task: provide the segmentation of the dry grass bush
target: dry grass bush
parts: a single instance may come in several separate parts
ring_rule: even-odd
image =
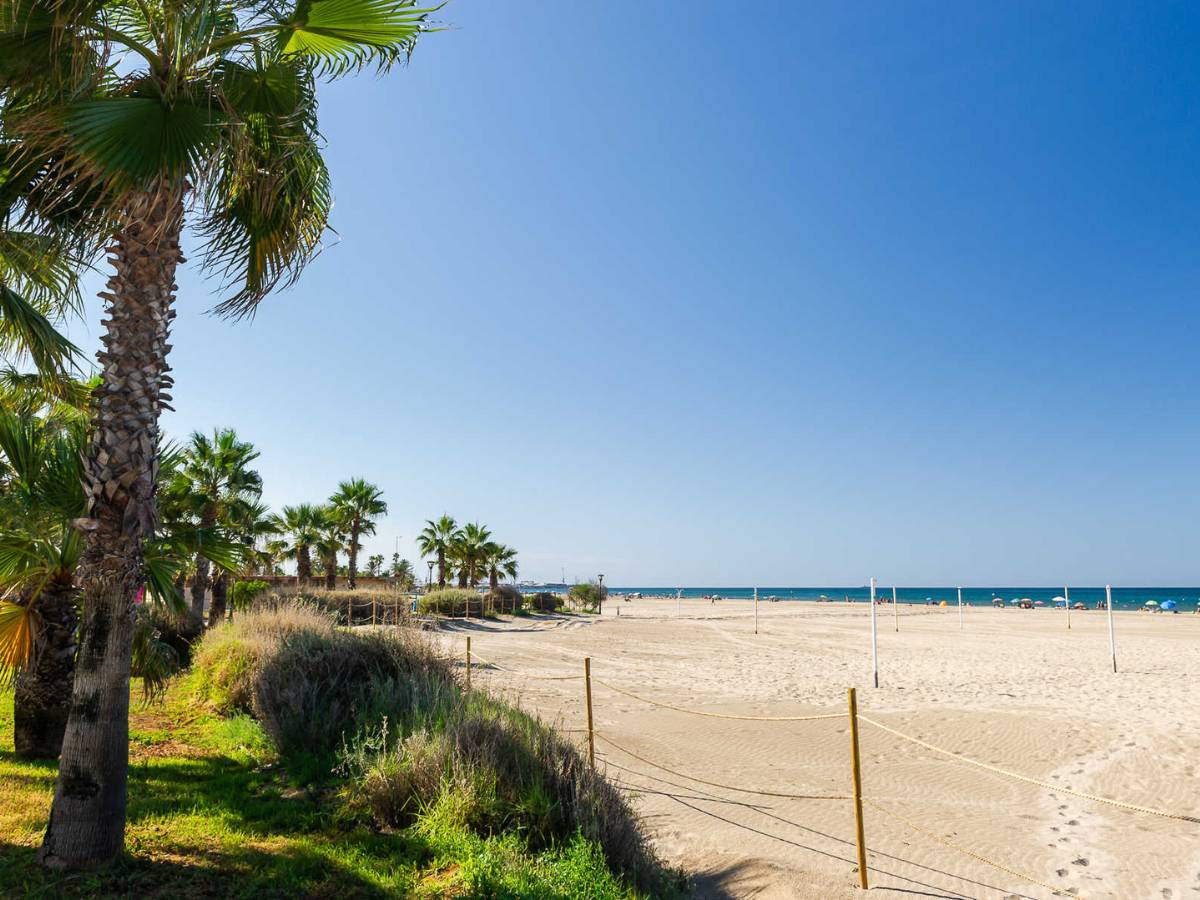
[[[469,615],[477,617],[482,615],[483,608],[481,595],[470,589],[450,588],[431,592],[421,597],[417,609],[424,614],[435,614],[449,616],[462,616]]]
[[[306,603],[326,610],[337,616],[337,625],[370,625],[374,614],[374,624],[401,625],[408,624],[411,618],[411,599],[407,594],[394,591],[345,590],[329,591],[321,589],[304,588],[297,590],[277,590],[256,599],[255,605],[269,607],[298,602]]]
[[[254,679],[253,712],[282,755],[328,758],[342,745],[343,737],[386,718],[400,727],[417,717],[428,715],[451,700],[458,690],[450,664],[416,630],[403,629],[393,632],[358,634],[333,630],[324,633],[303,631],[287,636],[259,665]]]
[[[209,630],[194,649],[192,683],[199,697],[210,702],[220,713],[251,712],[253,708],[254,684],[263,660],[274,653],[284,639],[296,633],[330,634],[334,632],[333,618],[329,613],[311,604],[293,602],[246,612]]]
[[[661,866],[643,836],[636,816],[615,785],[589,766],[578,750],[543,722],[476,692],[462,697],[453,710],[441,710],[441,721],[428,723],[399,741],[390,740],[388,726],[368,731],[344,748],[340,770],[352,777],[347,791],[353,803],[368,808],[380,826],[398,828],[410,824],[418,814],[432,809],[483,835],[513,831],[523,834],[533,849],[565,843],[576,833],[599,844],[610,867],[642,889],[649,890],[663,877]]]

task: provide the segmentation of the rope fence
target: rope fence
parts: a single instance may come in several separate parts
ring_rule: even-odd
[[[866,716],[859,716],[862,721],[895,736],[928,750],[939,753],[998,775],[1031,784],[1051,791],[1135,812],[1196,824],[1200,824],[1200,817],[1175,813],[1155,808],[1142,806],[1071,789],[1060,785],[1056,785],[1003,769],[971,758],[950,750],[942,748],[892,728]]]
[[[712,787],[760,796],[784,799],[809,800],[848,800],[853,799],[848,795],[823,795],[787,793],[739,787],[703,779],[693,775],[681,772],[646,758],[619,744],[601,732],[596,732],[596,737],[623,753],[643,763],[681,778]]]
[[[843,718],[842,714],[823,714],[800,716],[758,716],[718,713],[691,709],[676,706],[647,698],[618,687],[599,679],[592,680],[608,689],[648,704],[659,707],[698,716],[723,719],[749,721],[770,721],[785,722],[812,721]]]
[[[852,801],[854,805],[860,887],[868,889],[866,846],[862,809],[864,805],[941,845],[1028,883],[1045,889],[1056,895],[1078,895],[957,844],[867,797],[862,792],[858,726],[860,722],[914,745],[1002,777],[1032,785],[1056,794],[1063,794],[1133,812],[1191,824],[1200,824],[1200,817],[1136,804],[1071,789],[992,765],[920,739],[858,712],[855,688],[848,688],[848,712],[787,716],[747,715],[714,712],[675,705],[636,693],[593,676],[591,672],[592,657],[583,657],[582,675],[548,675],[518,671],[485,659],[472,652],[467,636],[466,659],[466,680],[469,689],[473,661],[519,677],[549,681],[584,681],[587,728],[557,729],[562,732],[587,735],[589,764],[595,766],[595,743],[596,739],[631,758],[660,771],[699,785],[756,796],[799,801]],[[852,794],[813,794],[765,790],[722,783],[684,772],[655,761],[623,745],[594,726],[592,689],[593,682],[613,692],[651,706],[699,717],[741,721],[778,722],[807,722],[843,720],[849,725],[851,758]]]
[[[868,798],[864,798],[863,802],[878,812],[899,822],[914,831],[939,844],[1013,876],[1023,881],[1046,889],[1056,896],[1070,896],[1080,900],[1084,900],[1080,895],[1041,881],[1032,875],[1010,867],[959,845],[919,825],[905,817],[881,806]]]

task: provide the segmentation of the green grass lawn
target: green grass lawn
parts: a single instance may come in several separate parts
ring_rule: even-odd
[[[381,833],[345,810],[333,786],[319,789],[295,787],[279,766],[265,734],[250,717],[220,718],[194,703],[185,682],[179,682],[158,705],[144,706],[136,689],[131,717],[131,753],[126,854],[117,864],[95,873],[50,873],[38,867],[35,860],[53,792],[56,764],[19,762],[12,751],[12,691],[0,693],[0,897],[267,898],[418,897],[613,898],[634,896],[611,876],[597,848],[580,839],[562,848],[532,854],[516,834],[482,837],[443,821],[434,810],[400,833]]]

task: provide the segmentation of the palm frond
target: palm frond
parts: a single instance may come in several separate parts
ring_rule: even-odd
[[[24,668],[28,665],[32,657],[37,624],[37,613],[30,607],[0,600],[0,684],[8,683]]]
[[[427,23],[428,16],[442,7],[414,8],[414,0],[300,0],[293,15],[280,28],[281,53],[284,57],[299,56],[311,62],[318,74],[327,77],[335,77],[373,67],[381,73],[409,58],[420,34],[431,29]]]
[[[160,177],[173,182],[202,169],[210,159],[218,140],[221,115],[216,109],[178,99],[173,103],[150,97],[107,97],[70,104],[63,112],[65,132],[70,136],[72,153],[86,162],[90,175],[117,188],[144,188]]]
[[[143,700],[149,702],[161,696],[165,690],[170,678],[179,670],[179,657],[174,648],[160,639],[160,634],[148,614],[142,612],[136,617],[134,625],[132,655],[132,675],[142,678]]]
[[[39,308],[26,297],[0,281],[0,352],[26,354],[41,373],[60,373],[79,352],[76,346],[56,329],[54,325]]]

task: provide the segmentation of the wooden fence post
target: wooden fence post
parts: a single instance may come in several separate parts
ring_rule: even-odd
[[[862,804],[861,774],[856,693],[854,687],[849,687],[848,696],[852,764],[853,797],[856,833],[856,841],[860,887],[864,890],[868,890],[867,861]]]
[[[590,657],[585,657],[584,664],[586,704],[587,719],[589,763],[594,769],[594,726],[593,713]]]

